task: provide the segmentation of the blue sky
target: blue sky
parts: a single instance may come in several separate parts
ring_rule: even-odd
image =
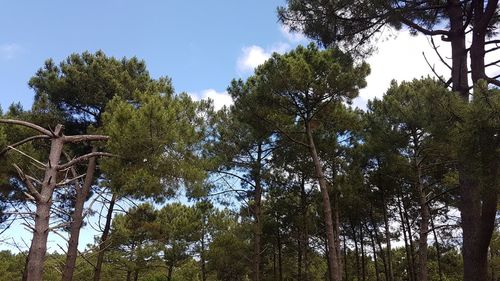
[[[33,91],[27,86],[27,82],[46,59],[51,58],[59,62],[70,54],[77,52],[103,50],[107,55],[121,58],[135,56],[145,60],[152,77],[167,76],[172,78],[177,92],[185,91],[202,96],[210,95],[207,90],[223,92],[232,78],[246,75],[249,69],[238,63],[244,53],[252,51],[251,47],[260,46],[252,53],[258,58],[259,52],[265,56],[269,51],[285,51],[299,41],[286,37],[277,22],[276,9],[284,1],[270,0],[255,0],[251,1],[233,0],[201,1],[59,1],[5,1],[0,12],[0,64],[0,103],[4,109],[11,103],[19,101],[26,107],[32,106]]]

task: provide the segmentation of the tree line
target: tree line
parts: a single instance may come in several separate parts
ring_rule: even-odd
[[[468,1],[443,3],[373,2],[346,6],[339,1],[290,1],[278,11],[282,22],[320,42],[326,49],[313,44],[301,46],[285,54],[274,54],[248,78],[233,80],[227,90],[235,104],[216,111],[210,101],[193,101],[186,93],[175,93],[170,78],[151,79],[143,60],[107,57],[103,52],[74,54],[57,65],[50,59],[28,82],[35,92],[35,103],[30,111],[13,104],[0,120],[1,202],[2,226],[6,229],[14,222],[20,222],[34,233],[29,251],[17,254],[4,252],[5,276],[35,280],[275,280],[497,280],[500,253],[497,226],[500,96],[496,78],[486,76],[484,57],[496,40],[486,41],[494,33],[497,17],[497,2]],[[365,84],[371,68],[359,57],[368,54],[370,38],[385,26],[406,27],[427,35],[441,35],[452,44],[451,79],[424,78],[392,84],[381,99],[370,100],[365,111],[349,106]],[[82,254],[77,249],[81,229],[92,215],[98,218],[99,238]],[[46,254],[48,232],[67,232],[68,247],[60,246],[64,254]],[[475,31],[470,52],[470,71],[460,50],[468,30]],[[181,190],[189,202],[171,202]],[[453,13],[462,10],[460,30]],[[450,22],[450,30],[440,29],[444,22]],[[468,72],[472,73],[472,88],[468,83]],[[132,208],[122,207],[127,201]]]

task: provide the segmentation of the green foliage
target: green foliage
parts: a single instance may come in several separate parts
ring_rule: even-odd
[[[68,129],[72,131],[85,132],[88,125],[92,124],[101,126],[101,115],[109,101],[116,96],[128,101],[134,101],[136,93],[153,92],[172,94],[171,81],[167,78],[161,78],[155,81],[151,78],[144,62],[134,57],[129,59],[125,58],[119,59],[106,56],[101,50],[94,53],[84,52],[80,54],[73,54],[57,65],[50,59],[46,61],[44,66],[30,79],[29,84],[35,91],[35,104],[45,104],[49,102],[65,116]]]
[[[118,156],[104,161],[103,168],[115,191],[141,197],[156,195],[156,200],[173,195],[180,185],[200,184],[204,178],[203,163],[201,156],[201,143],[205,136],[200,115],[207,107],[203,102],[193,102],[187,95],[183,94],[176,96],[166,93],[140,93],[136,103],[131,103],[121,97],[116,97],[111,101],[103,115],[104,126],[101,131],[112,138],[107,143],[108,151]]]

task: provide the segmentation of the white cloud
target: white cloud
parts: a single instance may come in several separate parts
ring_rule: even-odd
[[[242,53],[237,61],[237,68],[239,72],[244,73],[249,73],[253,71],[258,66],[264,63],[268,59],[269,59],[274,52],[282,54],[290,50],[291,46],[287,43],[280,42],[275,44],[269,48],[265,49],[260,46],[254,45],[242,48]]]
[[[19,45],[14,43],[9,43],[11,44],[1,44],[0,47],[0,58],[4,60],[9,60],[15,58],[16,56],[22,49]]]
[[[242,48],[242,55],[238,58],[237,63],[238,70],[242,72],[250,72],[254,70],[257,66],[265,62],[269,58],[271,54],[267,52],[260,46],[253,45],[251,46]]]
[[[293,43],[304,43],[308,41],[307,37],[302,33],[298,32],[295,32],[291,31],[289,27],[285,25],[281,25],[279,26],[281,34],[290,42]]]
[[[200,92],[196,92],[190,93],[188,94],[196,100],[205,99],[206,99],[210,98],[213,102],[214,104],[214,108],[217,110],[221,109],[224,106],[228,106],[232,104],[233,103],[232,99],[228,93],[226,92],[228,91],[220,92],[215,91],[217,90],[211,89],[205,89],[207,90],[203,90]]]
[[[367,87],[360,91],[360,96],[354,101],[354,105],[364,109],[368,100],[376,97],[381,98],[391,83],[389,82],[394,79],[399,82],[404,80],[409,81],[415,78],[419,78],[427,76],[436,77],[426,62],[423,54],[423,52],[438,74],[448,78],[450,72],[445,65],[441,62],[428,41],[427,37],[420,35],[416,36],[412,36],[406,31],[400,31],[396,39],[389,39],[378,44],[378,52],[367,59],[367,63],[369,63],[371,68],[371,73],[367,78]],[[450,53],[449,43],[443,42],[439,39],[435,37],[435,41],[444,57]]]

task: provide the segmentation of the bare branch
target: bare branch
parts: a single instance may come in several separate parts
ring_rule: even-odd
[[[32,196],[34,197],[35,201],[39,201],[42,199],[41,195],[36,189],[31,181],[31,179],[26,176],[20,167],[15,164],[13,164],[14,167],[18,173],[22,181],[23,180],[25,182]]]
[[[0,123],[9,124],[19,125],[27,127],[35,130],[49,137],[53,137],[53,133],[50,131],[42,127],[32,123],[26,121],[10,119],[0,119]]]
[[[46,164],[43,163],[29,155],[14,147],[10,147],[9,145],[9,148],[13,150],[30,159],[36,163],[44,167],[45,169],[46,165]]]
[[[0,152],[0,156],[1,156],[13,148],[36,139],[42,139],[42,138],[46,139],[51,137],[44,135],[36,135],[38,136],[33,136],[25,139],[21,141],[17,142],[13,144],[9,145],[1,151]]]
[[[64,136],[63,140],[67,143],[73,143],[89,141],[105,141],[109,140],[110,137],[109,136],[99,135],[76,135],[74,136]]]
[[[62,165],[58,165],[57,168],[57,170],[63,170],[68,168],[76,164],[87,160],[93,157],[99,157],[104,156],[111,157],[115,157],[116,155],[110,153],[102,152],[93,152],[76,158]]]
[[[70,179],[66,179],[56,184],[56,186],[62,186],[78,180],[86,176],[86,174],[81,174],[83,175],[80,175]]]

